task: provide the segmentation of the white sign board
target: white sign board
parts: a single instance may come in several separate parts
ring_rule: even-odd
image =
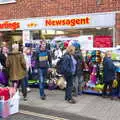
[[[113,27],[115,24],[115,13],[97,13],[95,14],[79,14],[75,15],[61,16],[48,17],[40,18],[32,18],[26,19],[10,20],[0,20],[0,31],[11,30],[33,30],[48,29],[66,29],[83,28],[87,28],[104,27]]]
[[[93,35],[84,35],[86,36],[82,36],[78,37],[78,40],[81,46],[81,49],[86,50],[93,49]]]

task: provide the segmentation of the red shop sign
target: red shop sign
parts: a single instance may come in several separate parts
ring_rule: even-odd
[[[112,36],[95,36],[94,39],[93,46],[96,48],[106,48],[113,47],[113,45]]]

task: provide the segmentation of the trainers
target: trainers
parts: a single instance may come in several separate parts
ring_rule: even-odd
[[[31,92],[31,90],[28,86],[27,88],[27,92]]]
[[[72,98],[73,99],[68,100],[69,103],[74,104],[77,102]]]

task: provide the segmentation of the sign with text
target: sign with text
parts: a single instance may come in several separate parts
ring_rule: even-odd
[[[39,18],[38,17],[36,18],[17,19],[15,20],[0,20],[0,31],[11,30],[43,30],[49,30],[71,29],[88,28],[105,27],[113,27],[115,24],[115,13],[97,13],[95,14],[78,14],[74,15],[58,16],[49,17]]]
[[[45,25],[48,26],[74,26],[79,25],[90,24],[90,18],[88,17],[84,17],[82,18],[77,18],[73,19],[75,18],[71,19],[55,19],[57,20],[52,19],[48,19],[45,21]]]
[[[18,22],[12,22],[7,21],[3,22],[0,22],[0,29],[6,29],[15,30],[19,28],[20,28],[20,23]]]

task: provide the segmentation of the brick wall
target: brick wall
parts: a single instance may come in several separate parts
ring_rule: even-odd
[[[102,0],[100,1],[104,1],[99,5],[96,4],[96,0],[15,0],[18,2],[11,4],[0,5],[0,19],[4,19],[23,18],[35,17],[48,16],[56,16],[72,14],[90,13],[101,12],[117,11],[120,10],[120,0]]]
[[[116,45],[120,45],[120,13],[117,13],[116,16]]]

